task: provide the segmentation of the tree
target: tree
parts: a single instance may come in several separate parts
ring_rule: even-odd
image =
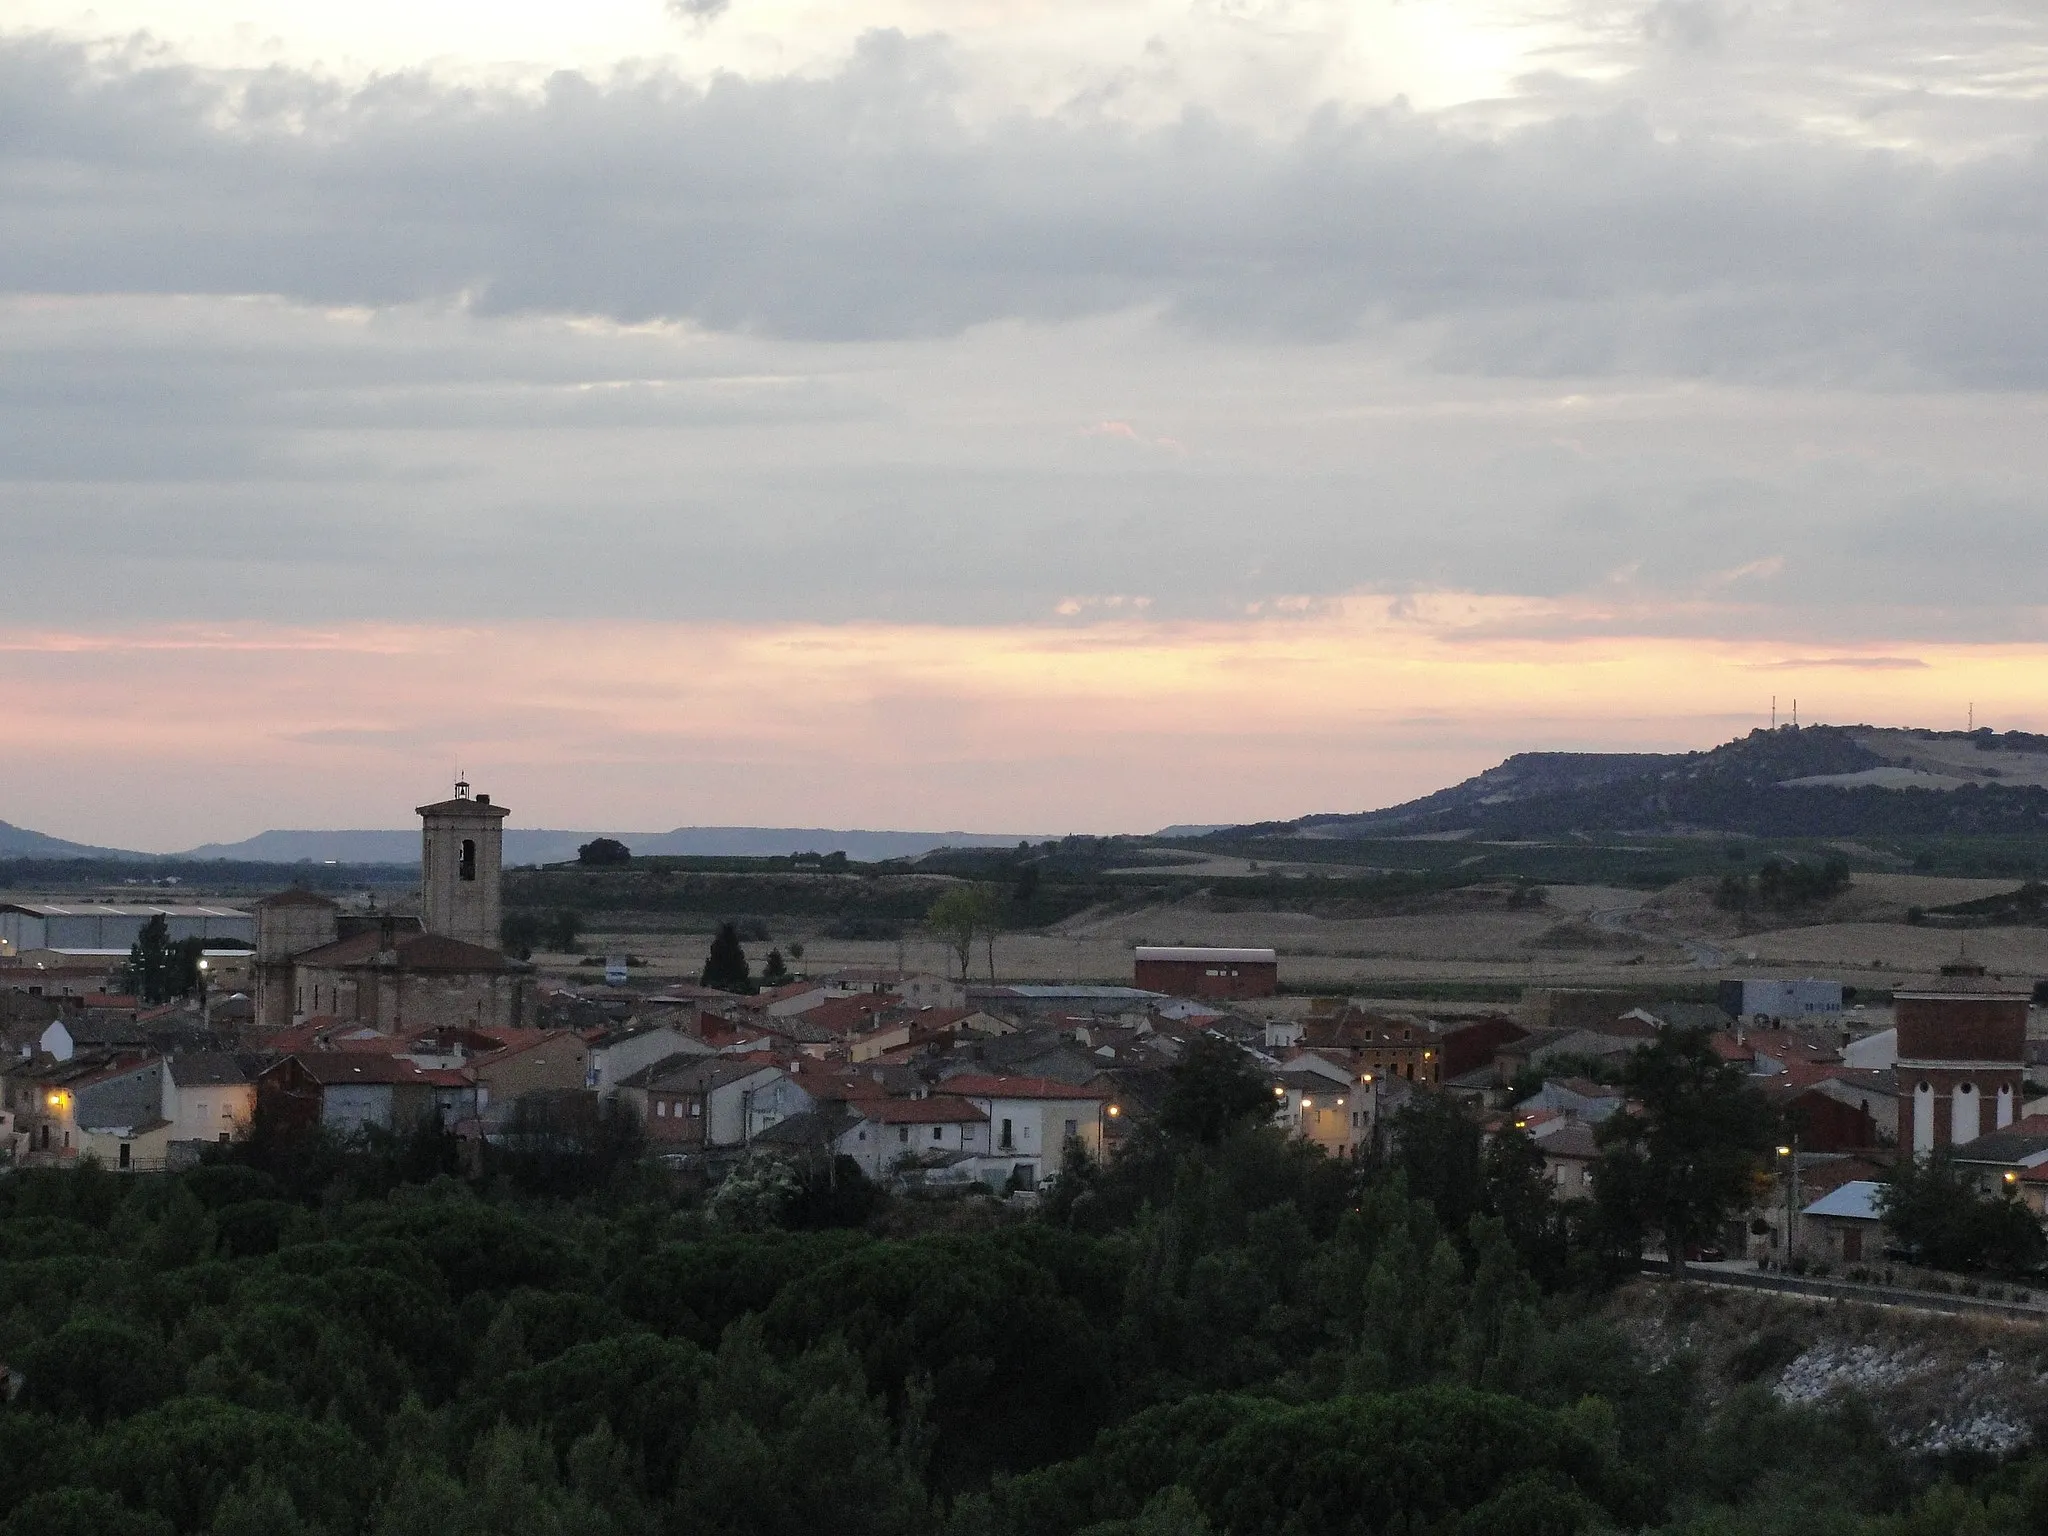
[[[958,960],[962,978],[967,977],[976,938],[987,934],[990,976],[994,977],[993,945],[995,935],[1000,926],[1000,904],[989,887],[972,884],[959,884],[945,891],[927,912],[927,923],[943,936]]]
[[[1159,1114],[1159,1124],[1166,1133],[1209,1144],[1220,1142],[1235,1131],[1270,1117],[1276,1100],[1272,1089],[1245,1053],[1229,1041],[1206,1033],[1196,1036],[1172,1071],[1171,1081]]]
[[[1686,1248],[1709,1236],[1733,1213],[1751,1203],[1765,1174],[1776,1133],[1776,1114],[1739,1067],[1718,1058],[1704,1029],[1668,1029],[1631,1059],[1622,1076],[1630,1104],[1603,1124],[1596,1134],[1603,1151],[1594,1169],[1595,1195],[1610,1233],[1639,1247],[1643,1232],[1652,1226],[1662,1232],[1674,1279],[1683,1277]]]
[[[578,862],[585,867],[618,867],[630,865],[631,856],[629,848],[620,841],[606,837],[600,837],[578,848]]]
[[[713,939],[701,977],[702,986],[730,992],[750,992],[754,990],[750,966],[735,924],[728,921],[720,924]]]
[[[129,982],[143,1002],[155,1004],[190,995],[200,984],[203,941],[195,937],[171,941],[165,917],[158,913],[141,930],[131,948],[127,964]]]
[[[570,953],[575,951],[582,928],[582,915],[572,908],[563,908],[556,911],[541,927],[541,936],[548,948],[557,953]]]
[[[779,985],[788,979],[789,972],[780,948],[772,948],[765,959],[762,975],[763,984],[771,986]]]
[[[520,959],[528,959],[541,942],[542,926],[539,916],[531,911],[520,910],[508,912],[500,920],[500,947],[508,954]]]
[[[1894,1166],[1876,1201],[1891,1236],[1925,1263],[1944,1269],[1973,1270],[1987,1267],[2013,1271],[2037,1268],[2048,1253],[2048,1239],[2031,1213],[2016,1198],[1981,1195],[1972,1176],[1957,1167],[1947,1152],[1922,1159],[1903,1159]]]

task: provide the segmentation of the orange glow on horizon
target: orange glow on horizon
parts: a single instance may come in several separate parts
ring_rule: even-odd
[[[5,819],[83,840],[163,848],[280,826],[402,825],[415,788],[435,786],[457,754],[530,826],[855,825],[1038,831],[1143,830],[1170,820],[1245,820],[1367,808],[1442,787],[1516,750],[1704,747],[1764,721],[1770,695],[1801,698],[1803,720],[1960,727],[1967,702],[1997,728],[2033,725],[2046,645],[1829,646],[1620,633],[1632,616],[1573,605],[1449,595],[1420,599],[1354,599],[1283,617],[1197,622],[1131,616],[1087,624],[982,626],[536,622],[463,626],[371,624],[300,629],[248,624],[88,632],[0,631],[0,759],[16,789]],[[132,819],[105,809],[118,795]]]

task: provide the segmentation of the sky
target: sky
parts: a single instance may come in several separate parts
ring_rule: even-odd
[[[1100,833],[1364,809],[1425,793],[1519,751],[1709,747],[1798,702],[1804,721],[2048,729],[2048,10],[2016,0],[1087,0],[590,0],[580,3],[11,0],[0,42],[0,819],[88,842],[166,851],[279,826],[399,826],[462,767],[525,825],[615,829],[746,823]]]

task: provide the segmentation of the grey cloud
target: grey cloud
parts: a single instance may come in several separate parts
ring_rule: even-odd
[[[484,315],[542,311],[691,319],[717,329],[819,339],[936,335],[1007,317],[1047,321],[1150,305],[1218,334],[1310,340],[1431,327],[1438,366],[1534,376],[1645,370],[1752,379],[1936,380],[2024,388],[2048,381],[2048,303],[2037,280],[2048,230],[2041,151],[1980,155],[1958,164],[1795,137],[1748,144],[1701,133],[1667,141],[1638,106],[1595,99],[1542,124],[1481,138],[1407,109],[1329,109],[1277,141],[1193,112],[1161,130],[1134,130],[1080,112],[967,125],[944,44],[877,34],[836,77],[687,85],[662,76],[556,77],[536,99],[395,76],[353,90],[284,69],[228,77],[141,55],[109,68],[58,42],[14,39],[0,46],[0,286],[27,291],[273,292],[320,305],[460,300]]]

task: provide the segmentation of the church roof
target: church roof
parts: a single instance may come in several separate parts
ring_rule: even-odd
[[[391,935],[389,948],[396,951],[399,970],[453,974],[506,971],[518,965],[499,951],[433,933],[400,931]],[[294,965],[341,969],[373,966],[378,955],[386,951],[385,935],[374,929],[293,956]]]
[[[458,797],[415,808],[417,815],[500,817],[509,816],[509,809],[501,805],[494,805],[487,796],[475,798]]]

